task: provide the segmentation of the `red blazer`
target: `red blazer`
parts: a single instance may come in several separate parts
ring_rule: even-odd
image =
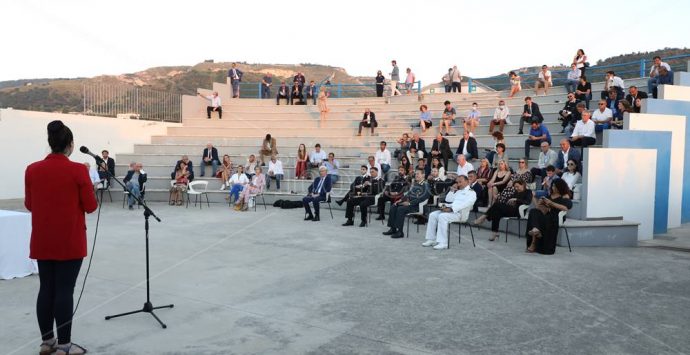
[[[32,212],[32,232],[30,246],[30,258],[40,260],[70,260],[84,258],[87,254],[85,212],[90,213],[96,210],[97,202],[87,169],[84,165],[72,162],[63,154],[49,154],[44,160],[36,162],[28,166],[25,173],[25,207]]]

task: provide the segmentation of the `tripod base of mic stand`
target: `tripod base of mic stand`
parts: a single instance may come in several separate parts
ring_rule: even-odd
[[[114,315],[106,316],[105,320],[140,313],[148,313],[152,315],[164,329],[168,326],[162,322],[156,315],[153,311],[157,309],[168,308],[173,308],[174,306],[173,304],[162,306],[153,307],[152,302],[146,302],[142,309],[138,310]]]

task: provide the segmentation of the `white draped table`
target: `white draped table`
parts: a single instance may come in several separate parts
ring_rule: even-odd
[[[10,279],[18,277],[24,277],[37,272],[37,263],[29,258],[29,253],[31,229],[31,213],[0,210],[0,279]]]

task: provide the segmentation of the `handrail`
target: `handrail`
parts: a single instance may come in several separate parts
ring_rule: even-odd
[[[376,83],[353,84],[341,83],[333,83],[329,84],[316,84],[316,94],[317,96],[323,86],[330,92],[331,97],[339,98],[352,97],[376,96]],[[261,98],[262,86],[262,82],[240,82],[240,98]],[[414,81],[412,91],[418,94],[421,93],[422,87],[421,81]],[[279,86],[274,83],[271,88],[271,96],[266,99],[275,99]],[[390,82],[385,82],[384,87],[384,97],[390,89]],[[404,90],[404,82],[398,82],[398,87],[401,92]],[[289,89],[293,85],[287,85]],[[308,84],[303,87],[306,88]]]
[[[652,59],[640,59],[642,60],[622,63],[618,63],[598,66],[591,66],[586,69],[586,75],[592,82],[593,74],[605,74],[606,71],[623,67],[634,67],[634,69],[620,70],[614,70],[617,76],[624,78],[633,78],[637,77],[644,78],[648,76],[647,64],[654,62]],[[499,76],[480,78],[468,78],[468,83],[472,80],[479,81],[483,84],[497,90],[503,90],[511,88],[507,74],[503,74]],[[687,67],[686,61],[678,60],[683,59],[690,58],[690,54],[682,54],[663,58],[662,60],[671,66],[672,71],[685,71]],[[552,74],[552,81],[554,86],[565,84],[566,76],[570,69],[566,70],[551,70]],[[532,73],[526,73],[520,74],[522,84],[531,83],[537,77],[539,72]],[[470,92],[475,88],[471,87]]]

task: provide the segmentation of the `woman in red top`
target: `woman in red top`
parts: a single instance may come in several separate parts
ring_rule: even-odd
[[[48,124],[48,141],[52,151],[44,160],[36,162],[28,166],[25,173],[25,206],[32,214],[32,231],[30,247],[30,257],[38,262],[40,285],[37,301],[37,316],[43,342],[40,349],[40,354],[83,354],[85,349],[71,342],[71,334],[74,288],[83,258],[87,255],[85,212],[90,213],[96,210],[97,202],[87,170],[82,164],[71,162],[68,158],[74,150],[74,142],[71,130],[60,121],[54,121]],[[53,326],[56,324],[58,339],[54,336]]]

